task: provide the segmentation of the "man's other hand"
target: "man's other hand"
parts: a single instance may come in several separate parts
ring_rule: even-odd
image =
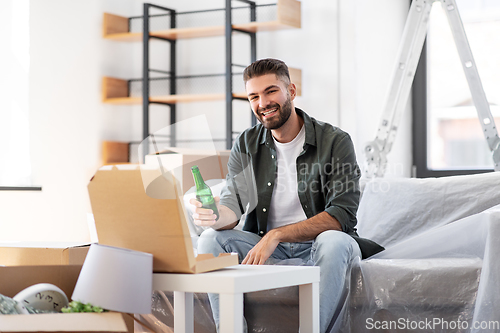
[[[268,234],[263,237],[248,253],[242,262],[242,264],[255,265],[260,265],[264,264],[266,260],[270,257],[275,250],[279,243],[279,240],[273,236],[272,229]]]

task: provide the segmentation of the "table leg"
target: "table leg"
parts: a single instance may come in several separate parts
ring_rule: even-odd
[[[300,332],[304,332],[319,333],[319,282],[309,284],[301,285],[299,287],[299,316]]]
[[[222,294],[222,292],[219,296],[219,317],[220,333],[238,333],[243,332],[243,293],[231,294]]]
[[[193,333],[194,331],[193,303],[193,293],[186,292],[182,292],[174,291],[174,333]]]

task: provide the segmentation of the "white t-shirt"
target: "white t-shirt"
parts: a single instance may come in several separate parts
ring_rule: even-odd
[[[278,142],[273,138],[275,144],[277,156],[277,167],[278,171],[273,190],[269,211],[268,223],[267,225],[268,231],[275,228],[308,219],[304,212],[298,196],[297,175],[296,162],[297,158],[302,151],[305,140],[305,126],[303,126],[298,134],[291,142],[285,143]]]

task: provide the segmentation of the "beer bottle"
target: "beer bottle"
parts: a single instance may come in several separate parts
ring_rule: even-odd
[[[202,207],[207,209],[211,209],[216,216],[216,221],[219,217],[219,214],[212,192],[210,188],[204,181],[199,170],[198,166],[193,166],[191,169],[196,187],[196,199],[202,203]]]

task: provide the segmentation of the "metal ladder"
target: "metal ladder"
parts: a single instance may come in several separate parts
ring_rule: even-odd
[[[495,171],[500,171],[500,139],[490,109],[463,26],[456,4],[455,0],[413,0],[410,9],[403,33],[402,40],[399,47],[396,66],[393,75],[388,96],[387,96],[381,121],[375,139],[367,143],[364,150],[366,162],[365,169],[365,174],[368,179],[375,177],[383,177],[385,173],[387,164],[387,154],[391,151],[402,115],[406,106],[411,87],[426,35],[430,13],[434,2],[440,1],[446,14],[469,87],[471,94],[485,138],[492,153]]]

